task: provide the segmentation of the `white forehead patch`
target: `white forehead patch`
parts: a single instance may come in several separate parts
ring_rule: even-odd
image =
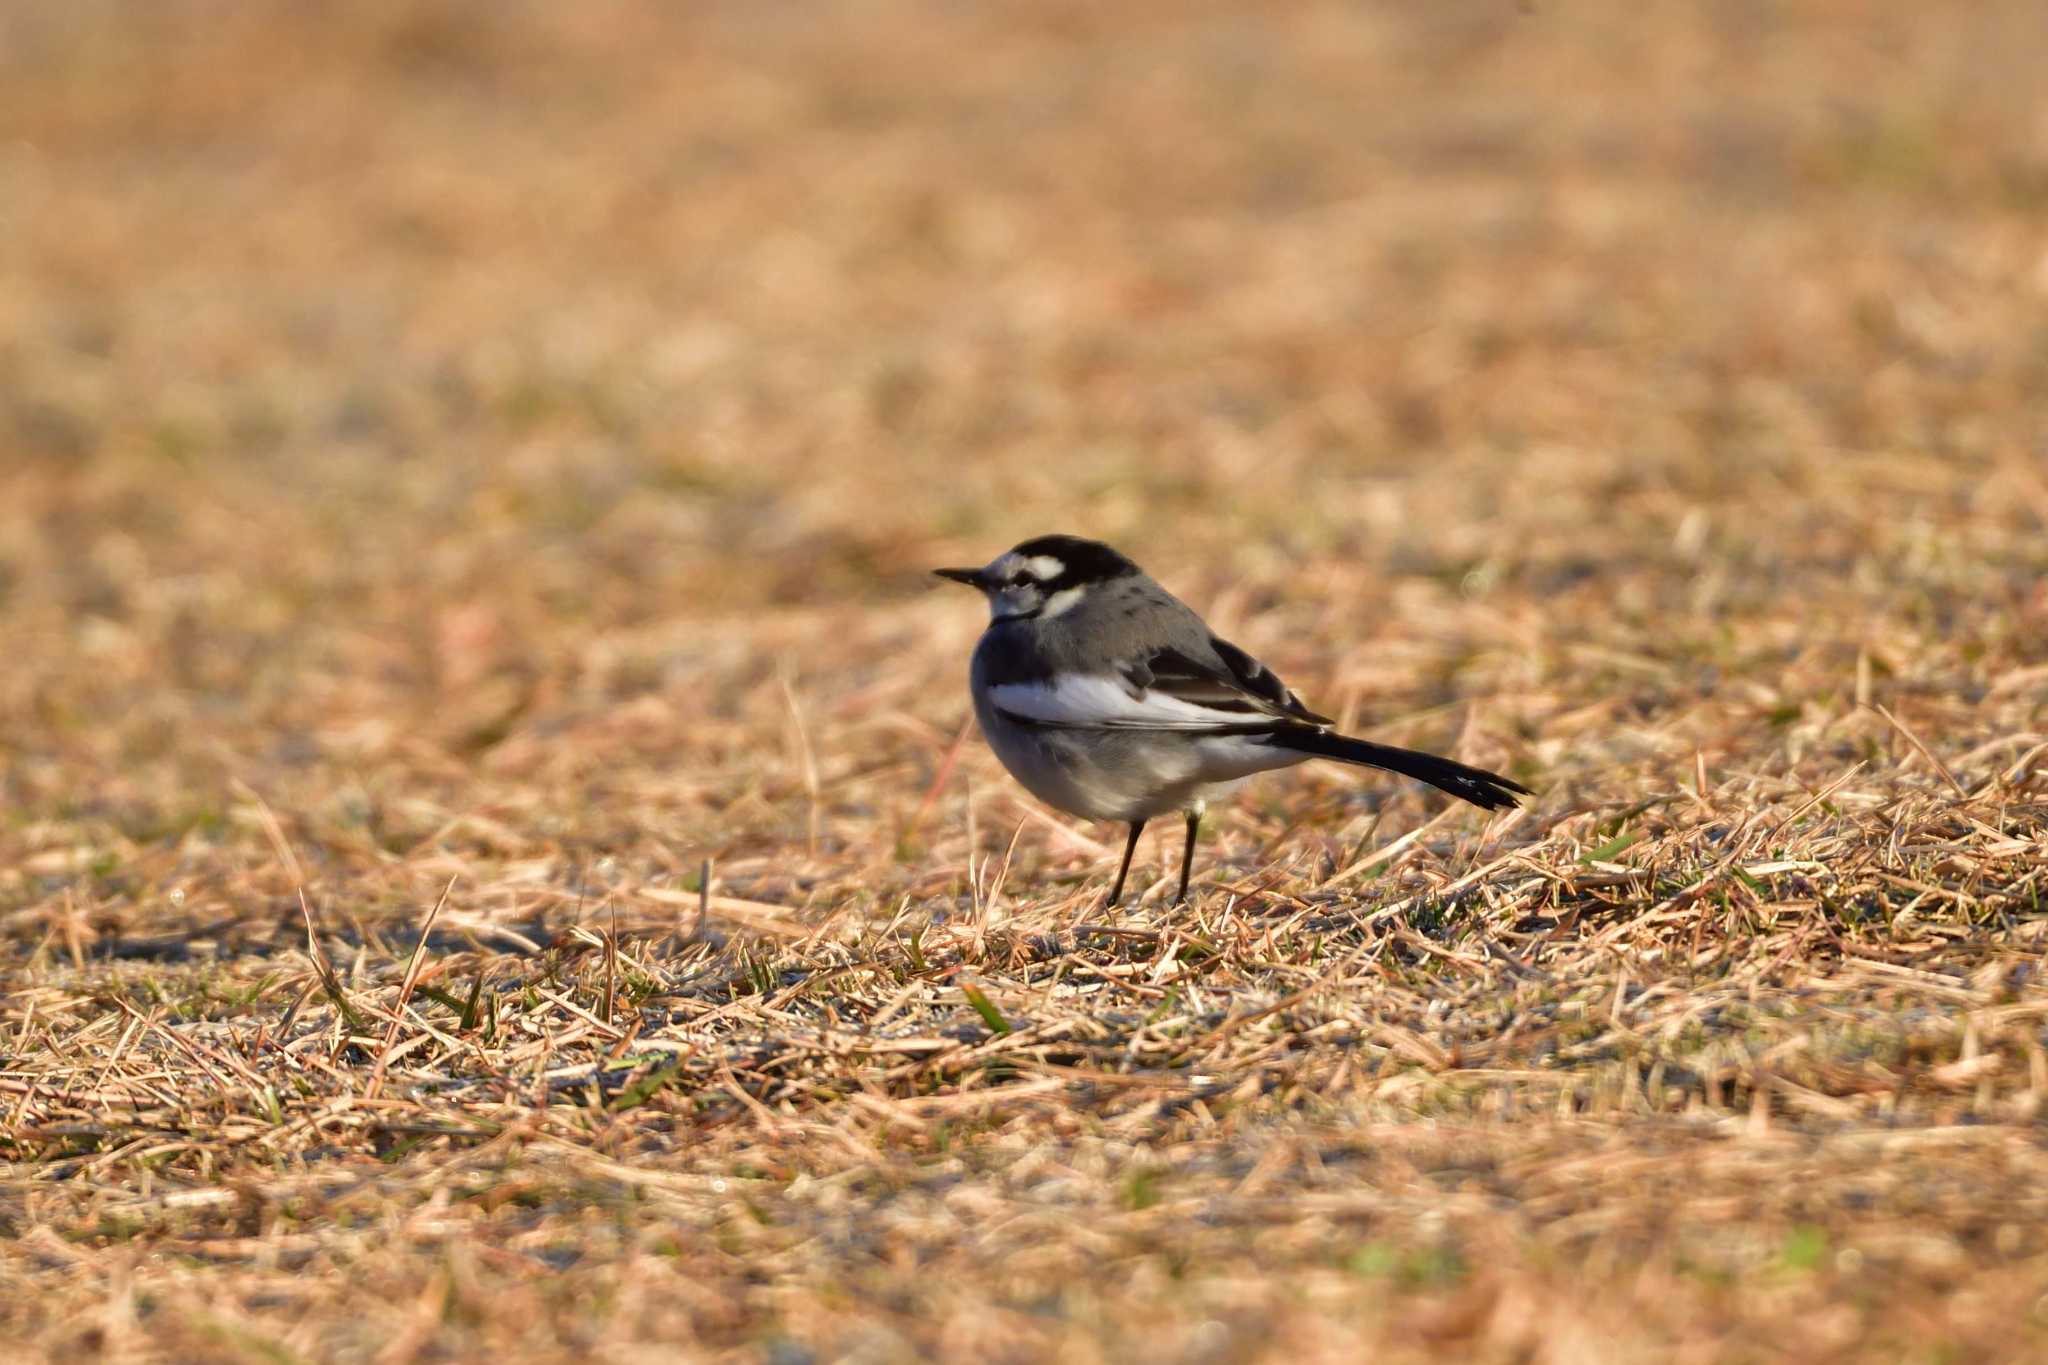
[[[1065,567],[1064,562],[1055,556],[1042,554],[1029,557],[1023,561],[1024,568],[1035,578],[1043,582],[1054,580],[1064,572]]]
[[[1057,617],[1077,605],[1086,594],[1086,586],[1077,585],[1053,593],[1047,597],[1038,615],[1041,620]]]

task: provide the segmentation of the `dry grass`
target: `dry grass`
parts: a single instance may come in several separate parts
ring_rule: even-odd
[[[0,1195],[0,1334],[15,1357],[143,1359],[866,1359],[1995,1360],[2048,1354],[2048,255],[2047,41],[2034,0],[1922,8],[1851,5],[965,5],[113,4],[104,0],[0,14]],[[1276,776],[1209,822],[1194,908],[1167,910],[1174,832],[1143,848],[1137,904],[1102,912],[1116,836],[1037,811],[962,726],[975,605],[920,573],[1055,528],[1116,540],[1354,729],[1501,768],[1540,790],[1528,811],[1491,821],[1420,790],[1334,768]]]

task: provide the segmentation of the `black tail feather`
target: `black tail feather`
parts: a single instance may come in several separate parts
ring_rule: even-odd
[[[1518,796],[1531,794],[1528,788],[1506,777],[1427,753],[1378,744],[1303,725],[1275,731],[1270,742],[1309,755],[1383,769],[1415,778],[1472,804],[1489,810],[1509,808],[1519,805]]]

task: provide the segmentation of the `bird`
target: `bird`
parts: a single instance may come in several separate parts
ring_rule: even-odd
[[[1445,758],[1340,734],[1330,718],[1313,712],[1266,664],[1212,632],[1199,615],[1119,551],[1101,542],[1065,533],[1029,538],[980,568],[940,568],[936,576],[980,590],[991,617],[972,654],[969,679],[973,706],[984,737],[1010,774],[1037,799],[1073,816],[1128,824],[1128,835],[1107,906],[1119,903],[1138,838],[1150,820],[1176,811],[1184,815],[1186,833],[1175,906],[1186,901],[1199,823],[1207,807],[1230,795],[1252,775],[1318,758],[1381,769],[1415,778],[1485,810],[1509,809],[1532,791],[1513,779]]]

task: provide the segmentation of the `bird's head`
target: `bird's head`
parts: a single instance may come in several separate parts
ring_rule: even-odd
[[[1068,535],[1046,535],[1023,542],[981,568],[942,568],[934,571],[938,576],[979,589],[989,601],[992,623],[1056,617],[1078,605],[1093,586],[1140,572],[1133,562],[1106,544]]]

